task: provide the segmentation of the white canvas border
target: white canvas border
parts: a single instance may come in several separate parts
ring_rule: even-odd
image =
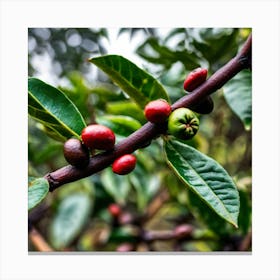
[[[259,280],[280,279],[279,262],[279,204],[279,126],[279,48],[279,1],[273,1],[144,1],[15,1],[1,1],[1,81],[1,112],[1,171],[0,216],[1,220],[0,245],[1,250],[0,265],[0,279],[37,279],[159,279],[246,279]],[[27,244],[27,214],[26,207],[27,195],[25,186],[27,179],[27,91],[27,27],[94,27],[102,27],[215,27],[253,27],[253,33],[253,249],[252,255],[217,254],[213,255],[117,255],[28,255]]]

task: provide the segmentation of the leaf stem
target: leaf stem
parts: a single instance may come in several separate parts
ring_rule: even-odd
[[[142,126],[142,127],[120,142],[116,144],[113,150],[98,154],[90,159],[89,165],[83,170],[81,170],[69,165],[47,174],[44,176],[48,181],[50,185],[50,192],[67,183],[69,183],[91,175],[100,171],[112,164],[113,161],[118,157],[125,154],[129,154],[142,147],[148,141],[152,140],[165,133],[167,128],[166,125],[153,124],[148,122]],[[172,110],[179,109],[177,108],[194,106],[207,96],[213,93],[220,88],[242,70],[247,68],[251,68],[251,56],[252,36],[250,35],[237,55],[233,58],[225,65],[216,72],[206,81],[200,86],[193,91],[191,95],[187,95],[175,102],[172,106]]]

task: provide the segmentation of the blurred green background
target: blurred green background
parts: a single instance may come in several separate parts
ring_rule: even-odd
[[[29,218],[54,250],[61,251],[191,251],[199,252],[220,251],[251,251],[251,178],[252,144],[250,122],[242,120],[224,94],[228,91],[238,91],[240,85],[236,82],[230,87],[226,85],[212,95],[215,107],[211,114],[199,116],[201,123],[199,132],[195,138],[187,143],[220,163],[234,179],[239,191],[241,204],[238,230],[225,222],[203,204],[180,182],[166,163],[163,155],[161,139],[154,140],[151,145],[136,152],[138,163],[136,169],[127,176],[117,176],[108,168],[92,176],[64,186],[49,194],[46,200],[29,213]],[[117,142],[127,136],[146,122],[142,110],[111,82],[107,76],[86,60],[104,54],[120,54],[128,58],[155,77],[163,84],[173,102],[186,94],[183,89],[183,82],[188,73],[197,67],[206,67],[210,76],[235,55],[250,33],[251,29],[215,28],[181,28],[165,29],[143,28],[96,29],[82,28],[31,28],[28,32],[29,51],[28,56],[29,76],[40,78],[44,81],[62,89],[81,112],[87,123],[96,121],[110,127],[117,132]],[[47,136],[43,128],[40,124],[29,118],[28,123],[28,141],[29,175],[40,177],[67,164],[63,156],[63,144]],[[191,233],[179,239],[157,240],[144,240],[139,237],[146,233],[153,233],[158,236],[162,233],[168,234],[181,225],[190,226]],[[119,217],[115,219],[107,208],[112,204],[116,204],[122,209]],[[29,251],[37,251],[37,247],[29,241]],[[237,101],[243,103],[242,97]]]

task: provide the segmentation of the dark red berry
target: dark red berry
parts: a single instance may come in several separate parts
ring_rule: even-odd
[[[148,103],[145,108],[144,111],[145,116],[147,120],[153,123],[162,123],[166,121],[171,112],[171,108],[170,104],[166,101],[162,99],[158,99],[160,100],[155,100]]]
[[[63,152],[64,152],[64,156],[68,163],[78,168],[82,168],[88,165],[89,161],[89,152],[87,148],[83,145],[81,141],[77,139],[71,138],[64,143],[64,147]]]
[[[126,154],[118,158],[113,162],[112,167],[113,172],[120,175],[125,175],[129,173],[135,168],[136,164],[136,157],[130,154]]]
[[[119,205],[114,203],[112,204],[110,204],[108,208],[108,210],[113,217],[118,217],[121,213],[121,209]]]
[[[204,68],[198,68],[189,73],[189,74],[186,78],[183,85],[185,90],[188,91],[192,91],[203,83],[206,79],[208,71]]]
[[[214,103],[211,97],[209,96],[206,97],[206,98],[196,105],[188,107],[191,109],[191,110],[197,113],[202,114],[208,114],[212,112],[214,108]]]
[[[115,135],[113,131],[109,128],[105,126],[97,124],[93,124],[84,128],[81,134],[82,139],[84,143],[88,148],[92,149],[109,150],[113,149],[115,142]]]

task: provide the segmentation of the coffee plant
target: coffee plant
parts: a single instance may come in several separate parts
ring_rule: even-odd
[[[68,67],[65,76],[69,86],[55,86],[36,77],[36,72],[28,78],[29,147],[29,163],[28,196],[29,250],[34,251],[198,251],[251,251],[251,50],[252,40],[249,29],[180,29],[172,29],[166,37],[159,36],[156,29],[144,30],[144,42],[136,49],[136,53],[145,63],[145,67],[140,67],[126,57],[115,54],[104,54],[89,56],[86,62],[98,72],[94,84],[88,82],[81,71],[70,72]],[[129,32],[132,40],[142,29],[121,29],[120,34]],[[30,36],[39,33],[40,29],[30,29]],[[61,65],[68,63],[70,57],[64,56]],[[102,29],[98,36],[108,33]],[[86,29],[86,37],[91,33]]]

